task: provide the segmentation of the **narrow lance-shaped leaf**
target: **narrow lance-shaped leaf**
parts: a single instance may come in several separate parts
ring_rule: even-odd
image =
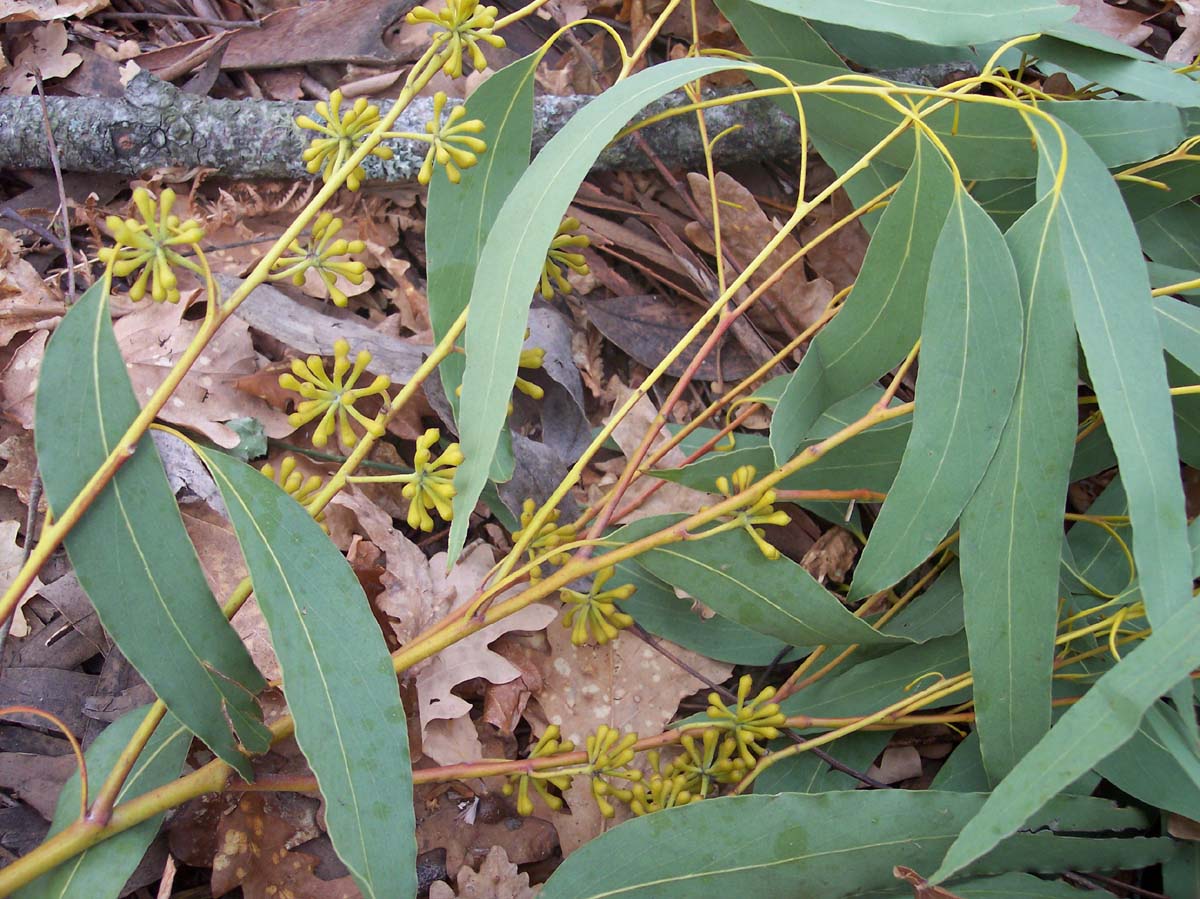
[[[1059,225],[1075,324],[1110,437],[1120,465],[1133,528],[1133,551],[1151,625],[1157,630],[1174,610],[1191,601],[1191,580],[1183,496],[1175,449],[1173,415],[1163,357],[1163,343],[1150,298],[1148,278],[1134,228],[1111,176],[1083,140],[1065,127],[1068,164],[1062,189]],[[1050,191],[1062,150],[1057,135],[1047,126],[1034,119],[1045,164],[1039,174],[1039,193]]]
[[[462,171],[458,185],[438,173],[429,186],[426,228],[429,312],[435,340],[440,340],[467,306],[478,259],[495,216],[529,164],[532,137],[534,72],[542,54],[533,54],[498,71],[472,92],[466,103],[468,118],[483,120],[487,149],[476,166]],[[447,399],[456,410],[459,401],[455,393],[462,377],[464,358],[456,353],[447,357],[438,368]]]
[[[903,359],[918,337],[927,281],[939,233],[955,195],[953,176],[941,156],[925,137],[919,136],[913,165],[880,218],[856,283],[843,308],[814,339],[780,399],[772,420],[771,446],[780,465],[790,459],[822,412],[868,385]]]
[[[1060,66],[1086,79],[1137,97],[1167,102],[1180,107],[1200,107],[1200,86],[1188,73],[1176,71],[1173,65],[1155,58],[1097,30],[1075,23],[1068,23],[1054,29],[1053,33],[1022,47],[1023,51]]]
[[[1023,313],[1015,267],[1001,232],[977,203],[961,187],[957,192],[934,253],[925,304],[913,431],[895,482],[885,502],[855,572],[850,598],[859,599],[891,586],[923,560],[948,533],[980,481],[994,453],[1010,411],[1021,360]]]
[[[476,270],[466,337],[467,360],[460,406],[461,445],[466,461],[458,468],[449,553],[451,563],[462,552],[469,517],[483,489],[503,424],[520,352],[530,303],[551,241],[570,202],[599,153],[637,112],[654,100],[692,80],[721,71],[748,68],[748,63],[710,59],[681,59],[652,67],[617,84],[579,111],[543,149],[505,201],[491,229]]]
[[[1056,626],[1062,514],[1075,440],[1076,353],[1074,331],[1056,220],[1057,207],[1052,197],[1046,197],[1017,222],[1006,237],[1016,265],[1026,312],[1022,369],[1010,415],[993,460],[962,515],[960,546],[965,615],[983,760],[991,782],[998,782],[1050,728],[1052,657]]]
[[[785,556],[767,561],[751,538],[740,529],[656,548],[638,557],[639,564],[655,576],[707,604],[719,614],[759,633],[770,635],[796,646],[831,645],[902,645],[912,642],[903,637],[882,634],[846,609],[841,600],[823,587],[801,566]],[[637,527],[616,532],[611,540],[637,539]],[[667,523],[656,519],[660,527]]]
[[[164,812],[110,838],[58,866],[14,894],[15,899],[117,899],[156,835],[164,817]],[[129,774],[118,796],[119,801],[143,794],[179,777],[193,734],[169,713],[156,729]],[[85,754],[91,790],[95,791],[108,775],[147,713],[147,706],[129,712],[105,728]],[[80,810],[80,783],[77,771],[64,785],[59,795],[48,836],[55,835],[78,819]]]
[[[250,779],[251,768],[230,729],[231,722],[245,748],[264,752],[270,740],[253,694],[266,685],[232,627],[228,624],[208,587],[151,437],[147,435],[65,540],[69,557],[103,624],[122,651],[172,712],[222,759]],[[140,411],[112,330],[104,281],[88,290],[62,320],[47,348],[42,364],[37,400],[35,439],[41,473],[51,508],[60,514],[80,491]]]
[[[1059,792],[1131,738],[1146,711],[1165,691],[1188,676],[1200,663],[1200,607],[1193,603],[1178,608],[1141,644],[1095,682],[1079,701],[1070,707],[1049,732],[1000,783],[976,816],[972,818],[952,845],[932,879],[941,882],[963,870],[1024,825]]]
[[[912,40],[935,45],[953,45],[991,42],[1048,29],[1069,20],[1074,13],[1053,0],[1008,0],[999,4],[991,0],[956,0],[952,5],[940,0],[859,0],[855,3],[847,3],[842,0],[754,0],[757,4],[805,18],[863,29],[893,33]]]
[[[385,899],[416,894],[415,827],[412,800],[412,779],[405,716],[389,654],[367,599],[349,564],[303,507],[251,467],[220,453],[199,449],[200,456],[213,475],[233,523],[283,674],[284,690],[295,725],[297,741],[315,775],[325,802],[325,819],[335,849],[367,899]]]
[[[815,794],[792,793],[716,798],[634,819],[589,842],[569,856],[543,887],[541,899],[611,899],[617,897],[677,899],[735,894],[752,882],[755,896],[774,899],[808,896],[835,899],[895,888],[894,865],[928,869],[939,858],[967,820],[984,804],[986,794],[921,791],[841,791]],[[1103,800],[1072,796],[1058,800],[1023,833],[1016,835],[972,869],[973,873],[1110,869],[1170,856],[1175,851],[1170,839],[1105,839],[1102,832],[1149,826],[1144,813],[1120,809]],[[1060,837],[1054,830],[1077,834]]]

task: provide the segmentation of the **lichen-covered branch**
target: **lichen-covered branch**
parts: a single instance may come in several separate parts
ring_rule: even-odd
[[[157,166],[204,167],[231,178],[310,178],[300,159],[310,136],[296,128],[292,120],[301,113],[312,114],[312,104],[253,100],[231,101],[192,96],[143,71],[132,79],[123,98],[46,98],[63,170],[136,175]],[[717,134],[736,124],[743,127],[723,137],[716,147],[717,160],[725,164],[742,161],[785,160],[798,155],[798,126],[768,101],[758,100],[706,110],[709,134]],[[40,102],[35,98],[0,98],[0,168],[48,168],[50,164]],[[694,116],[681,116],[648,128],[643,133],[655,153],[670,167],[694,166],[704,159]],[[534,149],[540,149],[591,97],[582,96],[543,96],[536,99]],[[371,156],[364,164],[370,179],[396,182],[415,179],[427,146],[399,140],[393,160],[385,162]],[[641,169],[651,164],[629,139],[606,149],[597,165],[610,169]],[[431,113],[431,100],[419,97],[403,114],[393,130],[421,132]],[[688,102],[681,92],[649,107],[648,112]]]

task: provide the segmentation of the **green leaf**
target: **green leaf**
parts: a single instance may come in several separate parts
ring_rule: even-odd
[[[635,562],[627,561],[617,565],[616,583],[634,585],[638,590],[621,604],[621,609],[649,632],[714,660],[743,665],[765,666],[789,650],[788,645],[776,638],[756,632],[720,615],[704,618],[692,609],[689,601],[680,598],[662,581],[652,576]]]
[[[224,423],[240,438],[238,444],[230,450],[231,454],[243,461],[248,461],[262,457],[267,454],[267,440],[265,430],[261,421],[252,417],[244,417],[230,420]]]
[[[173,713],[221,758],[249,780],[254,773],[230,730],[231,723],[247,750],[264,752],[270,736],[253,695],[266,684],[212,595],[181,520],[167,477],[150,436],[144,435],[133,453],[65,540],[70,560],[102,623],[121,650]],[[111,324],[104,281],[90,288],[58,325],[43,358],[37,397],[35,440],[40,469],[51,508],[60,514],[73,500],[140,412]]]
[[[988,181],[977,182],[971,189],[971,194],[1002,230],[1006,231],[1037,202],[1034,179],[997,179]]]
[[[1076,412],[1076,348],[1070,301],[1066,286],[1054,204],[1045,197],[1005,235],[1017,269],[1026,315],[1020,378],[1010,414],[991,464],[962,514],[960,548],[966,628],[971,654],[977,720],[985,766],[993,783],[999,781],[1050,728],[1051,675],[1056,625],[1062,515],[1074,447]]]
[[[901,700],[914,688],[924,688],[936,682],[929,675],[933,672],[948,680],[968,671],[968,657],[965,637],[960,634],[932,640],[924,644],[907,646],[883,656],[862,661],[846,670],[836,669],[833,673],[790,696],[781,703],[782,711],[789,716],[800,715],[841,718],[870,714]],[[956,701],[964,701],[970,697],[969,689],[955,694]]]
[[[1166,691],[1185,678],[1200,662],[1200,607],[1193,603],[1178,607],[1145,641],[1099,678],[1087,693],[1067,711],[1048,733],[999,784],[976,816],[967,824],[932,879],[940,882],[963,870],[1027,822],[1061,790],[1129,740],[1137,730],[1144,713]]]
[[[467,358],[460,409],[460,444],[466,460],[457,470],[453,520],[448,551],[451,564],[462,551],[470,515],[482,491],[505,418],[526,324],[528,310],[548,249],[563,216],[596,157],[634,115],[652,101],[690,81],[721,71],[747,68],[747,63],[709,58],[675,60],[642,71],[617,84],[579,111],[546,145],[511,192],[492,225],[476,270],[470,303],[471,312],[466,337]]]
[[[1137,222],[1163,209],[1185,202],[1200,191],[1200,163],[1189,158],[1164,163],[1142,172],[1140,176],[1165,186],[1165,190],[1156,185],[1124,180],[1120,182],[1120,191],[1132,219]]]
[[[1013,259],[996,225],[965,191],[959,189],[935,249],[925,305],[913,431],[898,474],[856,568],[850,597],[857,600],[889,587],[926,558],[949,531],[979,483],[995,451],[1012,404],[1021,358],[1023,311]]]
[[[847,774],[832,768],[824,761],[810,751],[782,759],[763,771],[751,785],[755,794],[798,793],[820,793],[838,790],[853,790],[859,786],[859,781]],[[886,731],[860,731],[841,738],[827,748],[830,754],[844,764],[857,771],[866,772],[884,749],[892,735]],[[770,747],[774,752],[789,745],[788,741],[778,740],[771,743]]]
[[[653,575],[699,599],[723,617],[794,646],[837,645],[900,645],[909,642],[902,637],[884,635],[850,612],[837,597],[820,585],[805,569],[785,556],[771,561],[765,560],[752,539],[739,528],[701,539],[686,541],[653,549],[638,557],[639,563]],[[611,539],[625,539],[619,531]],[[668,523],[683,518],[671,516]]]
[[[1096,766],[1098,772],[1120,789],[1143,802],[1195,819],[1200,819],[1200,761],[1158,703],[1151,706],[1131,739]]]
[[[164,811],[114,836],[61,864],[14,894],[15,899],[117,899],[156,835],[164,817]],[[156,729],[128,776],[118,796],[118,801],[140,795],[171,782],[179,776],[192,739],[192,733],[169,713]],[[105,728],[85,754],[92,797],[109,774],[134,733],[144,720],[148,706],[129,712]],[[80,781],[76,771],[61,789],[48,836],[53,836],[78,820],[80,811]]]
[[[753,0],[756,4],[805,18],[874,31],[893,33],[913,41],[937,45],[954,45],[996,41],[1052,28],[1069,20],[1073,13],[1053,0],[1013,0],[1000,4],[987,0],[957,0],[952,5],[940,0],[863,0],[850,4],[837,0]]]
[[[941,155],[924,139],[920,139],[912,168],[880,218],[858,279],[843,308],[813,341],[779,401],[772,421],[771,446],[780,465],[792,457],[822,412],[870,384],[903,359],[919,336],[924,296],[940,228],[954,199],[953,177]]]
[[[1186,841],[1181,844],[1176,855],[1162,864],[1162,889],[1165,895],[1179,897],[1200,895],[1200,843]]]
[[[906,637],[916,642],[926,642],[937,637],[948,636],[960,632],[964,626],[963,591],[958,564],[956,560],[950,564],[927,589],[912,601],[882,628],[883,632]]]
[[[642,896],[658,899],[736,894],[752,882],[755,896],[774,899],[797,896],[797,884],[803,884],[801,895],[834,899],[897,886],[891,869],[899,863],[923,871],[934,865],[966,821],[983,805],[987,795],[910,791],[842,791],[813,794],[752,795],[712,799],[628,821],[571,853],[542,889],[541,899],[593,899]],[[1019,833],[970,871],[977,875],[1012,871],[1107,870],[1138,866],[1170,856],[1175,851],[1170,839],[1104,838],[1103,831],[1147,825],[1142,814],[1119,809],[1102,800],[1072,797],[1058,800],[1043,816],[1030,822],[1030,829],[1047,828],[1041,833]],[[1051,831],[1060,829],[1090,836],[1060,836]]]
[[[1180,107],[1200,107],[1200,86],[1189,75],[1176,72],[1173,66],[1134,49],[1096,30],[1075,24],[1067,24],[1054,29],[1053,33],[1021,47],[1026,53],[1046,59],[1092,82],[1110,87],[1122,92],[1147,99],[1167,102]]]
[[[467,306],[478,260],[488,233],[504,201],[529,165],[532,138],[534,75],[542,54],[534,53],[496,72],[472,92],[466,103],[469,118],[483,121],[487,149],[476,166],[462,171],[461,183],[454,185],[446,177],[435,177],[428,188],[426,235],[429,311],[435,342],[441,340]],[[459,353],[452,353],[439,365],[439,373],[448,401],[457,412],[459,400],[455,392],[461,382],[465,361]]]
[[[1120,464],[1133,527],[1133,548],[1150,622],[1156,631],[1170,613],[1191,599],[1191,581],[1183,497],[1173,439],[1173,417],[1163,357],[1163,343],[1149,298],[1149,284],[1135,231],[1115,186],[1103,164],[1080,137],[1064,127],[1069,163],[1062,188],[1059,222],[1065,266],[1076,325],[1091,380]],[[1045,166],[1039,174],[1039,194],[1048,193],[1062,150],[1056,135],[1041,123],[1035,123]]]
[[[1155,262],[1185,269],[1194,270],[1200,268],[1200,241],[1197,237],[1197,230],[1200,226],[1200,207],[1190,202],[1175,205],[1159,211],[1137,222],[1136,227],[1143,251]]]
[[[367,899],[414,895],[417,890],[415,828],[406,720],[388,650],[364,592],[349,564],[303,507],[254,469],[216,451],[196,450],[215,479],[236,532],[283,673],[284,689],[299,745],[315,775],[325,803],[325,819],[335,849]]]
[[[1156,289],[1178,284],[1200,280],[1200,271],[1181,269],[1148,260],[1147,267],[1152,287]],[[1194,297],[1200,296],[1200,286],[1175,291],[1178,295]]]

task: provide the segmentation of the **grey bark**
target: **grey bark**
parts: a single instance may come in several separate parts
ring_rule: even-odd
[[[311,178],[300,158],[314,132],[299,130],[293,120],[301,113],[312,115],[312,103],[246,100],[232,101],[192,96],[143,71],[130,82],[123,98],[46,98],[62,168],[71,171],[136,175],[154,166],[207,167],[231,178]],[[743,126],[718,141],[715,154],[720,163],[789,159],[798,155],[798,126],[766,99],[713,108],[705,112],[710,135],[736,125]],[[38,97],[0,98],[0,168],[50,168],[50,161]],[[694,166],[703,160],[701,140],[693,116],[681,116],[643,130],[652,150],[671,168]],[[535,153],[592,97],[582,96],[543,96],[536,99],[534,133]],[[364,165],[370,179],[395,182],[415,179],[427,145],[393,140],[394,157],[388,163],[371,156]],[[604,150],[597,168],[638,170],[651,164],[629,138]],[[421,132],[432,114],[430,98],[417,98],[401,116],[394,130]],[[687,97],[678,92],[648,107],[646,112],[687,104]]]

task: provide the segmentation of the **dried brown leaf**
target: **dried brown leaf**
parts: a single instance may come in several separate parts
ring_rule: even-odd
[[[7,346],[16,334],[26,331],[49,329],[54,326],[66,309],[62,298],[54,296],[34,267],[21,257],[21,244],[10,231],[0,229],[0,347]]]
[[[1106,3],[1102,0],[1059,0],[1060,4],[1079,7],[1072,20],[1074,23],[1102,33],[1130,46],[1137,46],[1147,39],[1154,31],[1150,26],[1143,24],[1151,15],[1131,9],[1126,9]]]
[[[295,827],[269,811],[270,798],[258,793],[245,793],[232,813],[221,818],[218,828],[218,848],[213,860],[212,895],[219,897],[240,886],[245,899],[277,899],[288,896],[303,897],[307,899],[361,899],[361,895],[349,875],[330,881],[320,880],[314,872],[317,861],[313,856],[286,848],[295,833]]]
[[[80,65],[83,59],[78,53],[66,52],[68,40],[65,26],[60,21],[53,21],[37,28],[20,38],[18,42],[19,49],[16,53],[9,68],[0,71],[0,93],[15,96],[27,96],[33,93],[36,83],[34,72],[38,72],[43,80],[63,78]],[[0,2],[0,21],[4,21],[4,7]]]
[[[561,620],[551,624],[547,632],[550,642],[552,663],[545,672],[545,685],[536,698],[549,723],[558,724],[564,738],[580,746],[602,724],[646,737],[662,732],[674,716],[680,700],[707,686],[648,645],[626,631],[604,646],[575,646]],[[577,778],[566,797],[571,809],[571,815],[555,815],[552,820],[558,830],[564,856],[614,825],[623,817],[619,804],[617,818],[610,821],[600,816],[586,778]],[[663,641],[664,646],[711,682],[721,682],[729,676],[732,668]]]
[[[470,712],[471,704],[453,693],[454,687],[477,677],[493,684],[507,683],[522,676],[522,670],[489,646],[507,632],[539,632],[556,617],[556,610],[545,604],[536,603],[449,646],[417,669],[415,677],[423,732],[427,733],[431,723],[438,720],[462,718]],[[449,574],[445,574],[446,555],[440,553],[428,562],[435,596],[442,601],[443,610],[428,609],[444,615],[468,603],[496,562],[492,547],[477,543],[467,551]],[[468,759],[447,757],[443,748],[432,748],[427,738],[423,741],[426,755],[441,764],[449,764]],[[467,746],[466,751],[477,751],[474,746]]]
[[[27,21],[49,21],[73,17],[83,18],[109,6],[109,0],[0,0],[0,23]]]
[[[539,888],[530,887],[528,874],[520,873],[515,865],[510,862],[503,848],[495,846],[489,852],[478,872],[467,866],[461,868],[456,877],[457,890],[443,881],[437,881],[430,887],[429,899],[531,899],[538,894]]]
[[[252,417],[260,420],[268,437],[280,438],[294,431],[283,413],[272,408],[265,402],[237,389],[237,380],[254,373],[260,366],[248,328],[240,319],[232,319],[225,323],[205,349],[161,412],[159,417],[171,423],[194,429],[224,447],[237,446],[239,436],[222,423],[236,418]],[[200,322],[182,319],[184,307],[176,304],[147,304],[116,322],[114,328],[137,397],[141,403],[153,393],[179,359],[200,326]]]

